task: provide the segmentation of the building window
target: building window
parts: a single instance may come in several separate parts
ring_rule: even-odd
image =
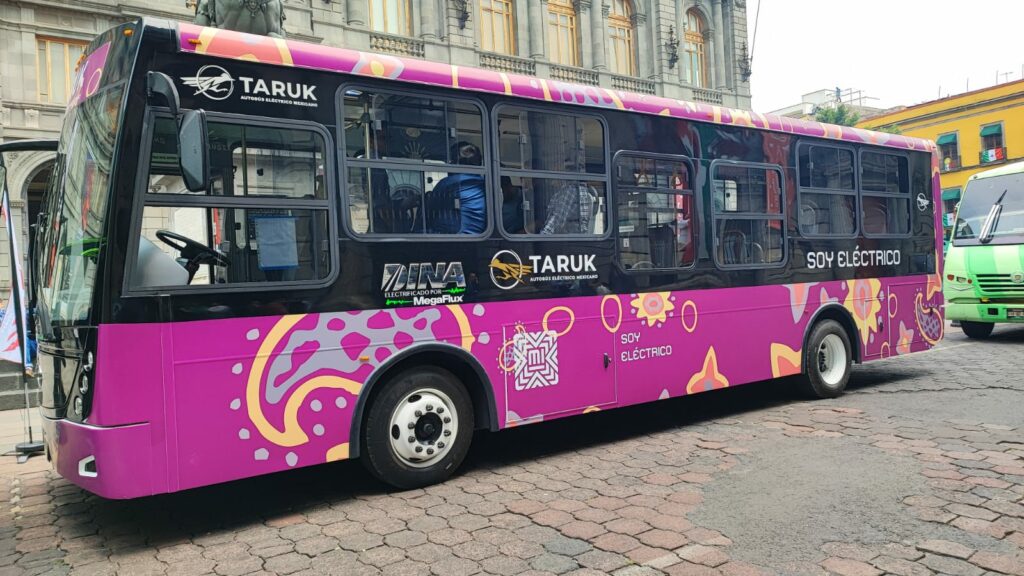
[[[713,207],[716,245],[715,254],[716,262],[723,267],[763,267],[783,264],[785,257],[785,245],[784,236],[785,220],[782,170],[780,166],[730,162],[712,164],[713,195]]]
[[[857,191],[854,179],[854,154],[851,149],[817,145],[801,145],[798,152],[799,184],[799,232],[805,236],[828,236],[851,237],[856,234],[856,197]]]
[[[42,38],[37,38],[37,69],[38,93],[39,101],[45,103],[64,104],[71,93],[74,81],[74,76],[78,61],[86,47],[86,43],[69,40],[62,40]]]
[[[939,136],[936,142],[939,149],[941,160],[941,169],[943,172],[960,169],[961,165],[957,134],[955,133],[948,133]]]
[[[908,160],[906,156],[872,152],[862,152],[860,160],[861,168],[862,219],[864,236],[901,236],[910,234],[910,216],[911,204]]]
[[[430,97],[398,95],[381,91],[367,92],[349,88],[345,91],[344,110],[348,221],[352,231],[358,235],[423,236],[457,234],[479,236],[488,230],[486,193],[487,185],[482,110],[474,103]]]
[[[509,54],[515,54],[515,37],[513,11],[514,7],[513,0],[481,0],[480,4],[481,12],[481,50]]]
[[[571,0],[548,0],[548,6],[549,58],[553,63],[571,66],[580,66],[579,55],[577,19],[576,10]]]
[[[981,142],[981,151],[979,156],[979,160],[982,164],[1002,161],[1006,159],[1003,136],[1002,123],[997,123],[983,126],[980,132]]]
[[[606,150],[603,125],[596,118],[546,112],[503,105],[498,111],[499,149],[499,163],[501,167],[502,211],[502,225],[508,235],[603,236],[606,232],[606,194],[608,182],[605,158]]]
[[[412,36],[412,24],[410,0],[369,0],[370,28],[375,31],[384,33],[408,36]]]
[[[636,32],[634,24],[634,11],[630,0],[612,0],[608,18],[608,52],[611,59],[610,68],[613,73],[633,76],[637,74],[636,48],[635,43]]]
[[[702,18],[696,11],[691,9],[687,13],[687,22],[685,36],[685,49],[687,64],[687,82],[694,86],[707,88],[708,84],[704,34],[705,28]]]
[[[691,163],[688,159],[641,156],[629,154],[617,158],[616,169],[618,212],[618,247],[620,262],[627,270],[639,271],[690,267],[696,260],[694,224],[695,204]]]

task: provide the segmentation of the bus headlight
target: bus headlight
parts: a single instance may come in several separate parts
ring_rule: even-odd
[[[80,379],[79,390],[82,395],[87,394],[90,388],[90,384],[88,375],[83,374]]]
[[[82,416],[83,408],[83,399],[79,396],[74,399],[73,407],[74,411],[77,416]]]

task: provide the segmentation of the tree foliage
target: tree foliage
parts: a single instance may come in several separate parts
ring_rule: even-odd
[[[820,107],[816,110],[815,119],[820,122],[845,126],[854,126],[860,118],[859,114],[844,104],[840,103],[833,107]]]

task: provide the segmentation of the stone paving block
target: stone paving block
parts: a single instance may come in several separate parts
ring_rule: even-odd
[[[832,557],[823,561],[821,564],[825,569],[840,576],[879,576],[883,573],[871,565],[863,562],[846,558]]]
[[[919,562],[933,571],[951,576],[981,576],[984,571],[976,566],[965,561],[946,556],[941,556],[930,554],[926,554]]]

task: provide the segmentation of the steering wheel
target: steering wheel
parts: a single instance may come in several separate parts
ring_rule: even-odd
[[[216,266],[229,267],[231,263],[227,255],[217,250],[182,235],[166,230],[158,230],[155,234],[159,240],[180,252],[181,257],[187,261],[184,267],[189,273],[189,282],[191,282],[199,267],[207,264]]]

